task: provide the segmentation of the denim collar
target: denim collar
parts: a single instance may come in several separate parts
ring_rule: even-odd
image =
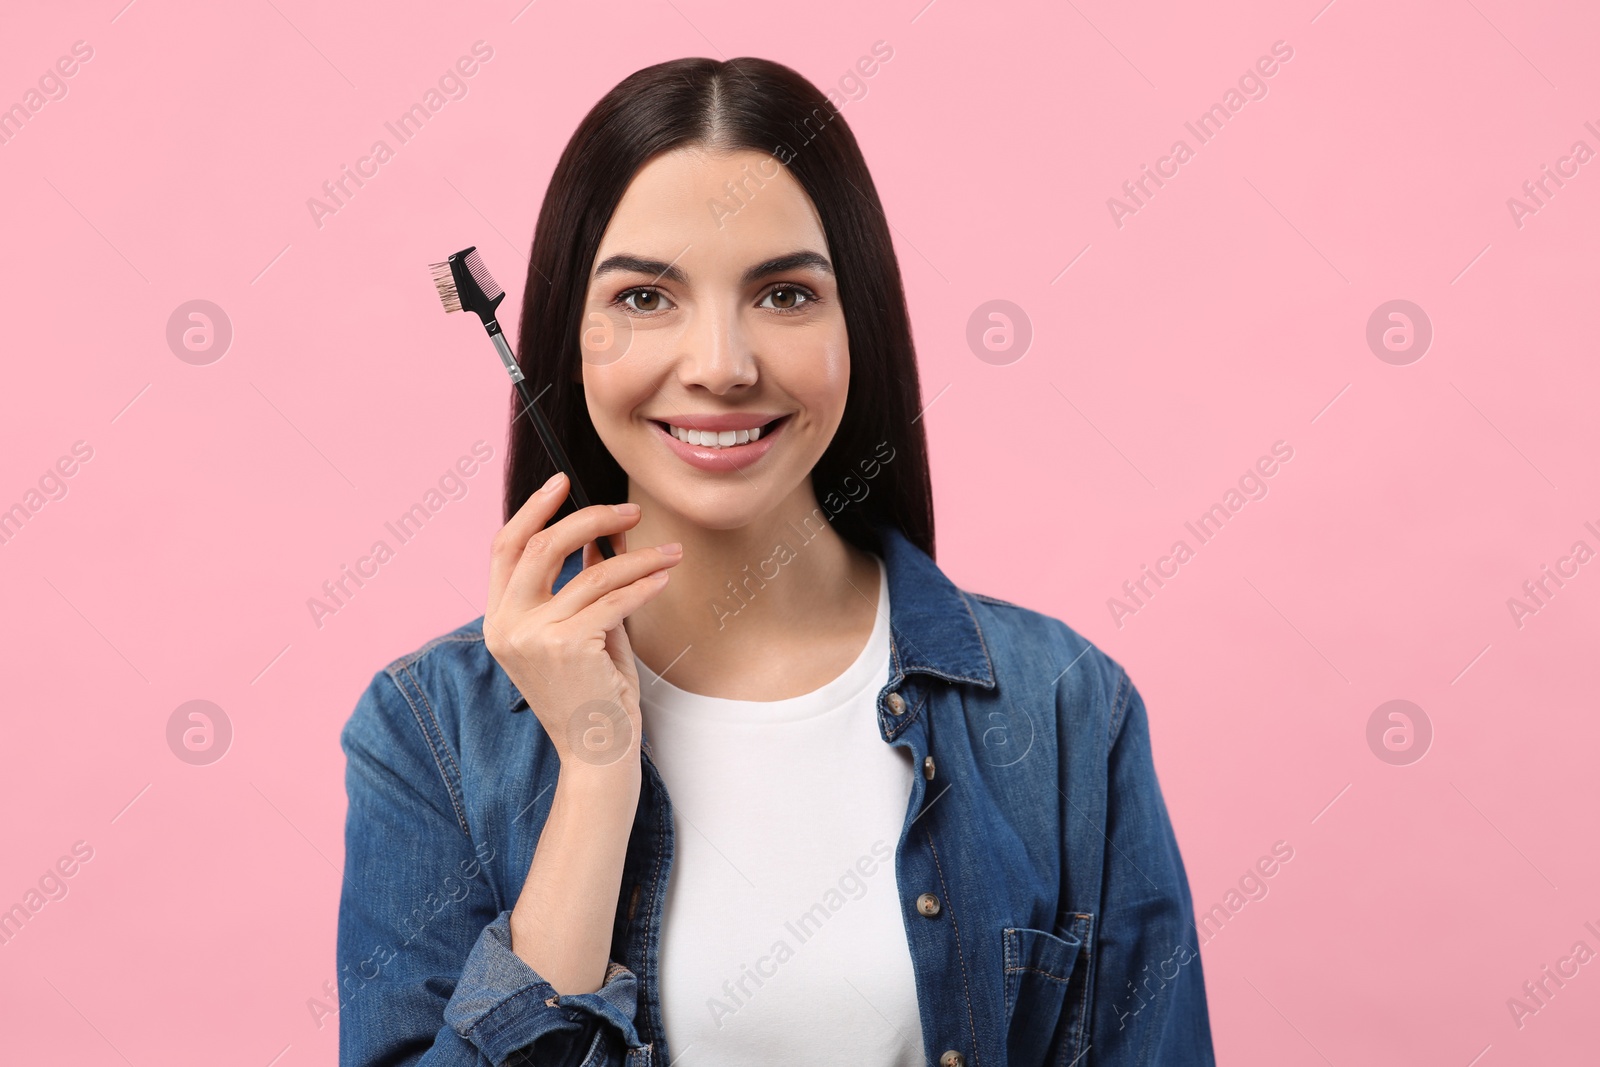
[[[890,592],[890,628],[898,669],[891,672],[895,684],[903,674],[924,673],[951,682],[971,683],[988,689],[995,686],[993,667],[982,631],[965,594],[955,586],[928,555],[890,523],[875,525]],[[501,678],[509,711],[516,712],[529,707],[523,695],[502,670]],[[557,591],[581,569],[581,552],[575,552],[567,558],[553,588]]]

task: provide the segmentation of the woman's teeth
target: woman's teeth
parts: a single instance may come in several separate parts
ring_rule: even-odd
[[[762,430],[761,426],[746,430],[704,431],[689,429],[667,424],[668,432],[680,440],[692,445],[703,447],[722,448],[749,443],[758,439]]]

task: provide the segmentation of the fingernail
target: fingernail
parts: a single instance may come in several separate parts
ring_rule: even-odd
[[[682,547],[681,543],[675,542],[658,545],[658,550],[664,554],[671,555],[676,555],[682,553]]]
[[[619,515],[630,516],[638,513],[640,509],[638,504],[629,502],[614,505],[615,510]]]
[[[539,492],[546,492],[552,489],[562,477],[562,472],[557,472],[548,479],[540,489]]]

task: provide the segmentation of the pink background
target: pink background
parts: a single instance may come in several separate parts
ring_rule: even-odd
[[[1595,704],[1600,563],[1590,562],[1519,628],[1506,602],[1600,523],[1593,326],[1600,161],[1590,161],[1519,228],[1506,202],[1600,125],[1595,14],[1578,2],[1117,4],[727,3],[213,4],[13,4],[0,43],[0,106],[20,99],[80,39],[94,54],[0,151],[6,242],[0,508],[18,503],[78,440],[94,454],[0,551],[7,655],[0,908],[18,902],[78,840],[94,855],[0,953],[0,1043],[9,1062],[291,1065],[336,1063],[337,1027],[307,1008],[332,979],[345,805],[338,732],[374,670],[481,611],[498,512],[508,386],[475,323],[440,312],[426,264],[475,242],[510,290],[505,323],[513,334],[527,246],[551,166],[583,112],[628,72],[671,57],[765,55],[833,87],[882,39],[894,52],[842,109],[867,154],[897,240],[920,353],[937,497],[939,561],[957,583],[1063,617],[1126,666],[1148,701],[1159,773],[1202,913],[1281,839],[1295,854],[1203,949],[1219,1062],[1234,1064],[1554,1064],[1594,1059],[1600,963],[1590,963],[1520,1028],[1506,1002],[1600,926]],[[306,604],[481,438],[495,458],[337,614],[316,627]],[[1295,451],[1254,500],[1120,628],[1106,604],[1279,439]],[[467,86],[319,229],[305,203],[356,159],[478,39],[494,49]],[[199,698],[222,707],[234,733],[224,759],[199,767],[177,759],[165,733],[175,708]],[[203,366],[179,360],[165,338],[169,316],[195,298],[219,304],[235,331],[224,357]],[[1365,339],[1372,311],[1395,298],[1420,304],[1435,333],[1421,360],[1380,361]],[[1414,701],[1433,726],[1425,758],[1395,766],[1368,747],[1367,719],[1389,699]],[[1021,359],[981,361],[965,340],[974,309],[997,298],[1022,307],[1034,336]],[[1184,130],[1280,39],[1294,54],[1210,144]],[[1119,229],[1106,204],[1182,136],[1196,154]]]

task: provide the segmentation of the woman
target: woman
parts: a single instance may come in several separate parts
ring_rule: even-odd
[[[521,318],[519,361],[597,505],[572,512],[567,486],[514,406],[504,526],[493,541],[486,613],[378,671],[342,733],[350,805],[338,935],[342,1062],[356,1064],[965,1064],[1212,1064],[1212,1049],[1189,888],[1151,761],[1145,706],[1122,668],[1056,619],[956,588],[934,564],[931,496],[910,327],[887,223],[856,141],[822,93],[787,66],[747,58],[666,62],[627,77],[586,116],[556,167],[537,226]],[[590,543],[603,536],[618,550],[609,561]]]

